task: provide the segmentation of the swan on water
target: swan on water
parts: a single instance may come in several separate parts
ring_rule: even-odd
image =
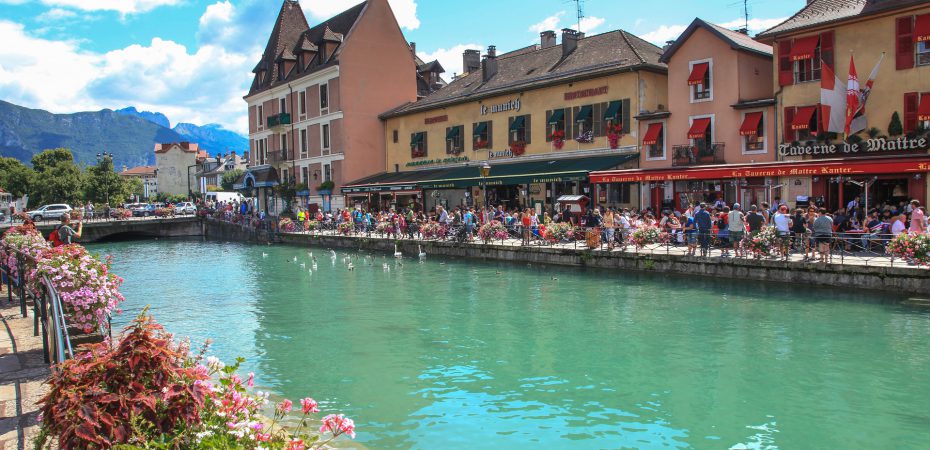
[[[418,245],[418,257],[422,259],[426,258],[427,254],[423,251],[420,245]]]
[[[403,256],[403,254],[398,250],[398,246],[399,245],[395,244],[395,248],[394,257],[397,258],[402,258]]]

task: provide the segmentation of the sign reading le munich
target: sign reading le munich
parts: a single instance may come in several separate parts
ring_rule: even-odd
[[[868,139],[858,143],[825,144],[817,145],[805,145],[793,146],[789,144],[783,144],[779,146],[779,154],[783,156],[826,155],[857,153],[902,151],[911,150],[926,150],[930,148],[927,138],[922,138],[874,139]]]
[[[494,113],[509,111],[520,111],[521,107],[521,100],[518,98],[501,104],[491,105],[490,108],[486,105],[480,105],[480,114],[485,115],[489,113],[493,114]]]

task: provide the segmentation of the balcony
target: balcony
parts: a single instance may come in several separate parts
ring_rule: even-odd
[[[281,114],[272,115],[267,118],[267,125],[268,127],[280,132],[288,126],[291,125],[291,115],[287,113],[279,113]]]
[[[270,151],[267,155],[266,162],[270,164],[275,164],[289,161],[289,156],[291,152],[287,149],[283,150]]]
[[[679,145],[673,147],[673,156],[672,167],[698,166],[702,165],[725,164],[724,155],[725,147],[725,143],[714,143],[709,146],[705,144],[693,145]]]

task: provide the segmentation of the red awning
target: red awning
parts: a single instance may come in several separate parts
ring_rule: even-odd
[[[758,128],[763,116],[763,112],[754,112],[746,114],[746,115],[740,129],[740,136],[756,136],[758,133]]]
[[[918,15],[916,18],[915,26],[913,35],[915,42],[930,42],[930,14],[926,14],[922,15]]]
[[[699,118],[694,120],[690,129],[688,133],[688,139],[700,139],[704,137],[709,126],[711,122],[711,118]]]
[[[651,123],[648,128],[642,143],[644,145],[653,145],[657,144],[658,140],[663,128],[663,123]],[[926,97],[930,100],[930,95]]]
[[[813,115],[817,108],[817,106],[806,106],[798,109],[795,116],[791,126],[793,130],[806,130],[810,128],[810,122]]]
[[[930,121],[930,93],[925,93],[921,95],[920,102],[918,108],[918,121]]]
[[[819,36],[809,36],[811,37],[800,38],[795,40],[792,46],[791,53],[791,60],[796,61],[810,59],[814,58],[814,53],[819,43]]]
[[[700,63],[694,65],[688,79],[688,84],[692,86],[695,85],[699,85],[703,84],[706,75],[709,68],[709,63]]]

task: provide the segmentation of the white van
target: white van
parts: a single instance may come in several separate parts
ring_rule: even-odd
[[[209,192],[205,194],[205,201],[216,203],[220,202],[224,202],[229,203],[236,201],[240,201],[241,202],[243,198],[242,195],[237,192]]]

